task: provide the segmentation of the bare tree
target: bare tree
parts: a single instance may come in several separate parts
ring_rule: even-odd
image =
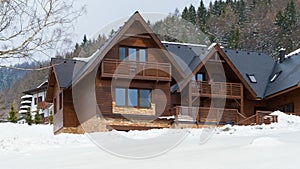
[[[52,54],[54,49],[56,52],[58,49],[63,50],[62,47],[71,42],[70,38],[71,36],[70,31],[73,27],[72,22],[85,11],[83,6],[81,9],[74,9],[74,0],[0,0],[0,59],[18,58],[25,59],[34,59],[34,56],[49,56],[50,51]]]

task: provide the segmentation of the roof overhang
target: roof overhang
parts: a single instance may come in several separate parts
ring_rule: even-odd
[[[266,100],[271,99],[281,95],[292,91],[300,88],[300,82],[298,82],[298,84],[294,86],[290,87],[286,89],[273,94],[266,97],[263,99]]]

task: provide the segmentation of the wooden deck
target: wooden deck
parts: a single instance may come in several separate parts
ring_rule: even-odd
[[[259,125],[264,124],[277,123],[278,121],[278,116],[274,115],[269,115],[273,112],[271,111],[255,111],[257,112],[253,115],[249,117],[241,119],[237,124],[242,125]]]
[[[208,97],[220,97],[237,99],[241,99],[242,97],[243,87],[241,83],[214,82],[200,81],[193,81],[192,84],[192,94],[193,96]]]
[[[224,109],[220,108],[200,107],[191,107],[177,106],[175,112],[175,122],[178,123],[181,121],[188,121],[198,123],[208,123],[229,124],[235,124],[239,121],[239,117],[238,110],[236,109]]]
[[[171,81],[171,67],[170,63],[159,63],[145,62],[123,61],[112,59],[107,59],[102,62],[101,69],[101,77],[110,77],[132,79],[146,80],[167,81]]]

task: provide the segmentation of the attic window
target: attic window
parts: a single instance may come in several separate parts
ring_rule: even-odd
[[[271,79],[270,80],[271,83],[275,81],[278,77],[282,71],[278,71],[280,72],[275,73]]]
[[[257,82],[256,78],[254,74],[247,74],[248,77],[251,83],[257,83]]]

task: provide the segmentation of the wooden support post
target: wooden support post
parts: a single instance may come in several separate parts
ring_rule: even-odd
[[[191,82],[189,82],[188,91],[188,115],[192,115],[192,86]]]
[[[177,126],[178,124],[178,119],[179,111],[179,107],[177,105],[175,108],[175,122]]]
[[[241,102],[240,107],[241,111],[240,109],[241,114],[245,115],[244,112],[244,94],[243,85],[241,84],[240,83],[241,87]]]

